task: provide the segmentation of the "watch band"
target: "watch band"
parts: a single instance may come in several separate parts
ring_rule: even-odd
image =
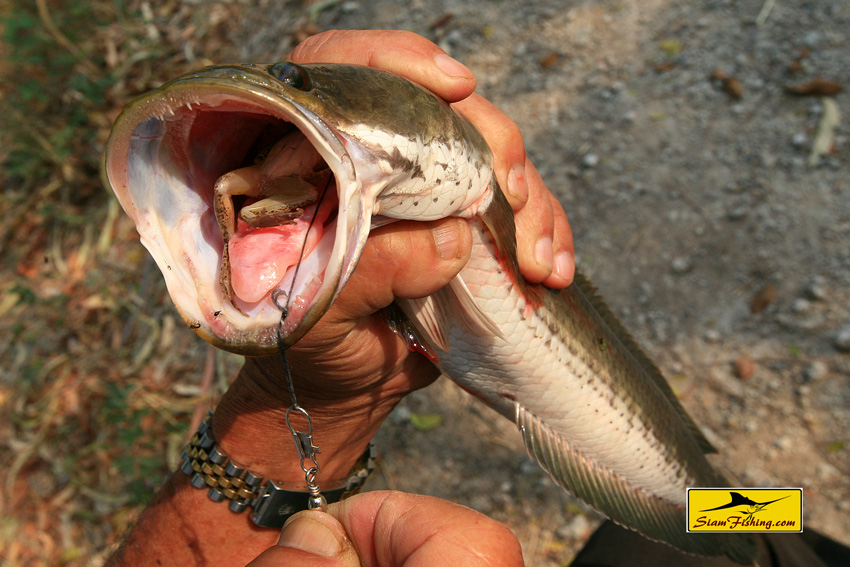
[[[210,411],[182,453],[181,471],[191,477],[190,484],[199,489],[209,488],[208,497],[215,502],[229,501],[229,507],[233,512],[240,513],[252,507],[251,520],[260,527],[281,528],[288,517],[299,511],[307,509],[309,492],[284,489],[281,484],[273,480],[267,480],[232,461],[216,445],[212,429],[213,415]],[[342,485],[321,492],[329,504],[357,494],[375,467],[376,450],[371,442]]]

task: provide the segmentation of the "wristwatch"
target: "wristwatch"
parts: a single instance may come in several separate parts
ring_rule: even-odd
[[[240,513],[252,507],[251,519],[259,527],[280,528],[290,516],[308,507],[309,492],[284,489],[281,482],[266,479],[234,463],[217,447],[212,428],[213,415],[211,411],[201,424],[182,453],[181,471],[191,477],[191,484],[198,489],[209,488],[208,497],[217,503],[229,499],[229,507],[233,512]],[[322,494],[328,503],[336,502],[358,493],[375,467],[376,450],[371,442],[347,478],[343,480],[340,486],[322,490]]]

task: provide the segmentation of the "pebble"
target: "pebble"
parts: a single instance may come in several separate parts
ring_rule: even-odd
[[[727,213],[727,219],[733,221],[737,221],[742,219],[746,217],[749,212],[749,208],[742,206],[731,209]]]
[[[733,364],[735,375],[741,380],[746,380],[752,377],[755,371],[755,362],[747,355],[745,354],[738,357]]]
[[[805,382],[817,381],[822,379],[827,376],[829,372],[829,368],[827,364],[821,361],[814,361],[803,370],[803,378]]]
[[[838,469],[829,463],[823,462],[817,465],[816,471],[818,478],[822,480],[828,480],[836,477],[841,473]]]
[[[590,521],[585,515],[581,514],[576,516],[568,523],[558,527],[555,532],[558,537],[568,541],[585,538],[591,529]]]
[[[805,290],[805,294],[809,299],[816,300],[824,300],[827,296],[824,279],[821,277],[815,277],[813,280]]]
[[[850,352],[850,324],[848,324],[839,329],[834,342],[835,346],[839,351],[844,352]]]
[[[412,414],[411,410],[407,406],[400,405],[395,408],[392,412],[390,416],[391,421],[396,424],[405,424],[409,422]]]
[[[593,153],[589,153],[584,155],[581,162],[584,167],[589,168],[593,168],[597,166],[599,162],[599,157]]]
[[[705,332],[704,337],[705,341],[711,343],[716,343],[720,341],[722,337],[719,331],[715,329],[710,329]]]
[[[793,135],[791,142],[794,147],[799,148],[804,148],[808,146],[809,142],[808,137],[805,133],[798,132]]]
[[[692,263],[690,259],[686,257],[678,257],[674,258],[671,264],[671,268],[673,272],[679,274],[683,274],[689,272],[692,268]]]

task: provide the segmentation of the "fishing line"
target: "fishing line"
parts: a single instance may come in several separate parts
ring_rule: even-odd
[[[281,316],[277,329],[277,344],[284,368],[284,375],[291,400],[291,405],[286,411],[285,418],[286,424],[291,434],[300,458],[300,465],[305,475],[305,481],[309,490],[308,503],[308,509],[324,509],[327,503],[318,485],[315,480],[320,467],[316,456],[322,451],[313,443],[313,429],[312,420],[308,412],[297,403],[290,365],[286,356],[286,348],[283,342],[282,327],[288,315],[288,311],[298,273],[306,251],[307,240],[318,215],[328,189],[332,175],[330,175],[320,195],[313,215],[309,223],[295,268],[288,293],[284,293],[278,288],[272,294],[272,300],[277,308],[281,310]],[[303,432],[296,429],[291,420],[293,412],[301,414],[307,421],[307,431]],[[280,305],[279,300],[281,295],[286,295],[285,304]]]

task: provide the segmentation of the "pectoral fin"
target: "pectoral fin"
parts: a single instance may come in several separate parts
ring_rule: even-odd
[[[430,296],[418,299],[401,299],[395,300],[415,327],[422,340],[445,352],[450,352],[449,333],[450,325],[459,323],[468,333],[478,336],[496,336],[505,339],[497,324],[479,305],[460,276],[456,276],[448,285]]]

